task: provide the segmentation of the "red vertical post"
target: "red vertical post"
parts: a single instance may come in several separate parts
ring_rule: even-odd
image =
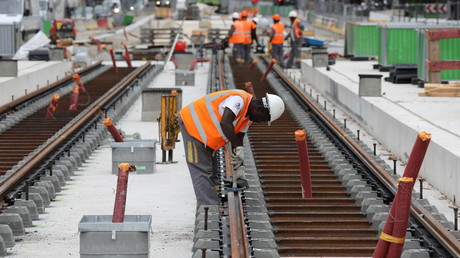
[[[272,59],[267,68],[265,72],[262,76],[260,80],[261,81],[265,81],[265,80],[268,75],[268,74],[272,68],[275,63],[277,62],[276,59]]]
[[[309,161],[308,150],[306,139],[306,134],[305,130],[296,130],[295,133],[295,139],[297,143],[297,146],[300,166],[300,170],[302,190],[302,198],[312,198],[312,192],[311,173],[309,165]]]
[[[255,66],[259,61],[258,59],[253,59],[253,60],[249,67],[248,68],[249,71],[253,70],[253,69]]]
[[[52,118],[55,116],[53,115],[58,106],[58,102],[60,98],[61,97],[57,94],[54,94],[51,101],[50,102],[48,109],[47,107],[47,112],[45,118],[48,119]]]
[[[114,69],[117,74],[119,71],[117,67],[115,58],[113,48],[110,48],[109,50],[112,60]]]
[[[112,120],[110,118],[106,118],[103,122],[105,126],[111,134],[115,141],[116,142],[124,142],[124,141],[119,132],[113,124]]]
[[[130,169],[130,165],[127,163],[121,163],[118,167],[118,175],[116,195],[112,220],[113,223],[122,223],[124,220],[126,201],[127,192],[128,178],[128,174]]]
[[[124,43],[122,43],[123,47],[124,47],[125,53],[124,58],[129,68],[133,67],[132,66],[130,57],[130,53],[129,52],[126,44]]]
[[[79,86],[74,86],[72,90],[72,93],[70,101],[69,110],[76,111],[77,109],[79,98]]]
[[[255,99],[256,97],[256,95],[254,91],[253,86],[251,82],[245,82],[245,87],[247,92],[248,92],[254,96]]]
[[[400,257],[404,244],[410,212],[410,204],[412,196],[412,192],[415,181],[418,175],[431,138],[431,134],[424,132],[420,132],[418,135],[405,169],[403,176],[398,182],[399,184],[397,192],[390,210],[390,213],[387,220],[372,258]]]
[[[99,53],[102,49],[102,47],[98,40],[92,37],[89,38],[97,45],[98,51]]]
[[[82,82],[81,83],[81,79],[79,75],[80,74],[76,74],[76,73],[72,75],[73,78],[75,83],[79,86],[79,92],[86,93],[86,90]]]

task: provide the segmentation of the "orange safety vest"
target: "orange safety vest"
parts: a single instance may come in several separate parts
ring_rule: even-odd
[[[283,44],[284,42],[284,25],[278,22],[271,26],[271,28],[275,33],[271,41],[272,44]]]
[[[241,21],[237,20],[232,24],[234,27],[233,33],[232,35],[229,39],[229,43],[232,44],[241,44],[244,42],[244,38],[243,25]]]
[[[246,116],[252,96],[252,95],[243,90],[233,89],[235,90],[230,90],[215,92],[203,97],[183,108],[180,112],[181,118],[189,134],[209,147],[216,150],[224,146],[228,141],[222,130],[220,123],[222,117],[219,113],[218,109],[221,102],[228,97],[233,95],[237,95],[242,97],[244,101],[244,107],[234,119],[235,124],[234,129],[236,134],[252,123]]]
[[[301,37],[300,32],[301,34],[301,31],[298,24],[300,21],[300,19],[296,18],[293,23],[293,31],[296,38],[300,38]],[[291,39],[294,40],[294,38]]]
[[[241,22],[243,25],[243,30],[244,40],[243,44],[252,44],[252,40],[251,33],[252,29],[255,29],[256,27],[256,25],[250,20],[241,20]]]

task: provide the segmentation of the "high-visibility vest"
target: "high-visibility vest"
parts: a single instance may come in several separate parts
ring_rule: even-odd
[[[229,39],[229,43],[232,44],[240,44],[244,43],[244,38],[243,25],[241,21],[237,20],[232,24],[234,28],[234,30],[232,35]]]
[[[235,118],[234,121],[234,130],[236,134],[252,123],[246,116],[252,96],[252,95],[243,90],[233,89],[235,90],[230,90],[215,92],[201,98],[185,107],[180,111],[180,115],[186,129],[189,134],[209,147],[216,150],[224,146],[228,141],[222,130],[220,123],[222,117],[219,113],[219,104],[226,98],[233,95],[237,95],[242,97],[244,101],[244,106]]]
[[[241,22],[243,25],[243,30],[244,40],[243,44],[252,44],[252,40],[251,33],[252,29],[255,29],[256,27],[256,25],[250,20],[241,20]]]
[[[275,33],[271,41],[272,44],[283,44],[284,42],[284,25],[278,22],[271,26],[271,28],[274,32]]]
[[[296,38],[300,38],[301,37],[300,35],[301,31],[299,27],[298,23],[302,21],[301,20],[297,18],[296,18],[293,23],[293,30],[292,28],[291,34],[292,40],[294,40],[294,36],[293,38],[294,35]],[[293,32],[295,34],[293,35],[292,34]]]

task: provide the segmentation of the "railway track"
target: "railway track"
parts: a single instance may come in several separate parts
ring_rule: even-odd
[[[339,137],[349,134],[339,125],[335,124],[330,114],[328,115],[303,93],[286,77],[279,67],[275,67],[269,80],[271,85],[265,82],[260,82],[261,72],[255,70],[248,72],[248,66],[231,66],[235,87],[244,89],[244,82],[252,82],[256,96],[260,97],[267,93],[289,96],[285,100],[287,108],[283,116],[270,126],[254,123],[247,134],[263,196],[263,201],[266,205],[267,214],[273,228],[274,238],[279,255],[285,257],[349,257],[372,256],[377,243],[379,234],[378,227],[362,205],[363,198],[353,191],[331,165],[331,160],[325,154],[322,144],[336,147],[352,167],[358,171],[358,177],[367,182],[365,187],[386,205],[391,204],[397,188],[395,180],[351,137]],[[417,201],[413,199],[409,227],[412,237],[421,249],[429,250],[433,257],[459,257],[460,251],[459,241]],[[302,199],[300,179],[300,169],[294,132],[299,129],[306,129],[309,133],[307,139],[312,177],[313,199]],[[225,84],[223,73],[220,69],[217,73],[220,84]],[[245,203],[242,214],[246,214],[252,208]],[[251,230],[247,222],[248,232],[247,236],[251,238]],[[240,241],[236,246],[240,246],[245,243]],[[228,214],[232,212],[229,204]],[[249,221],[242,217],[240,221]],[[245,193],[242,197],[244,203]]]
[[[126,111],[126,106],[133,97],[128,95],[140,95],[142,79],[150,76],[155,67],[147,63],[141,67],[136,68],[119,68],[117,74],[112,68],[100,66],[89,74],[88,78],[82,77],[87,93],[80,93],[77,110],[69,110],[71,98],[71,76],[42,91],[32,94],[18,102],[3,106],[1,111],[7,113],[5,120],[28,109],[27,114],[16,119],[14,123],[0,134],[0,174],[3,178],[0,182],[0,195],[2,204],[11,205],[32,185],[48,175],[52,177],[54,164],[64,164],[68,165],[66,170],[72,171],[74,165],[78,165],[98,145],[97,141],[91,141],[91,145],[84,143],[90,140],[88,135],[99,140],[101,135],[106,135],[105,129],[102,124],[102,119],[108,117],[115,121],[120,117],[119,113]],[[59,105],[50,120],[45,118],[50,99],[53,93],[60,93]],[[67,162],[61,161],[68,158],[72,160]],[[79,145],[79,150],[74,149]],[[76,154],[74,158],[71,154]]]

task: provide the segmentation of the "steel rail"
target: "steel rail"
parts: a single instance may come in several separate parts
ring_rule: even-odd
[[[230,234],[231,256],[233,258],[245,258],[250,257],[249,246],[249,241],[247,237],[246,225],[245,224],[243,208],[241,197],[241,190],[234,189],[227,192],[228,202],[228,213],[230,225]],[[219,90],[227,90],[224,73],[223,56],[220,57],[222,58],[218,58],[218,68]],[[225,153],[226,175],[229,179],[232,175],[233,166],[230,163],[231,157],[229,152],[230,150],[226,149],[224,153]]]
[[[14,111],[14,108],[18,106],[32,98],[36,97],[53,89],[72,80],[72,74],[70,74],[59,80],[46,86],[36,90],[30,93],[16,99],[0,107],[0,115],[5,113]],[[100,61],[90,66],[84,68],[74,73],[80,74],[78,75],[83,74],[92,70],[102,65],[102,61]]]
[[[372,157],[339,126],[319,107],[312,101],[284,74],[279,66],[274,66],[273,70],[289,87],[293,91],[308,105],[311,109],[338,137],[342,139],[354,154],[370,169],[393,194],[396,194],[397,188],[397,183]],[[460,242],[426,209],[418,202],[412,199],[411,208],[411,215],[432,233],[435,238],[442,243],[442,244],[453,257],[460,257]],[[266,58],[265,62],[270,62]]]
[[[2,181],[0,183],[0,204],[5,204],[4,197],[10,190],[16,186],[35,168],[44,160],[63,144],[75,133],[83,126],[95,116],[102,114],[102,107],[134,80],[136,79],[138,75],[148,68],[151,62],[149,62],[133,71],[130,75],[126,77],[119,83],[117,88],[108,94],[96,101],[91,109],[87,110],[85,114],[77,121],[66,129],[60,132],[58,136],[39,152],[34,154],[29,161],[21,165],[16,172],[7,177]]]

